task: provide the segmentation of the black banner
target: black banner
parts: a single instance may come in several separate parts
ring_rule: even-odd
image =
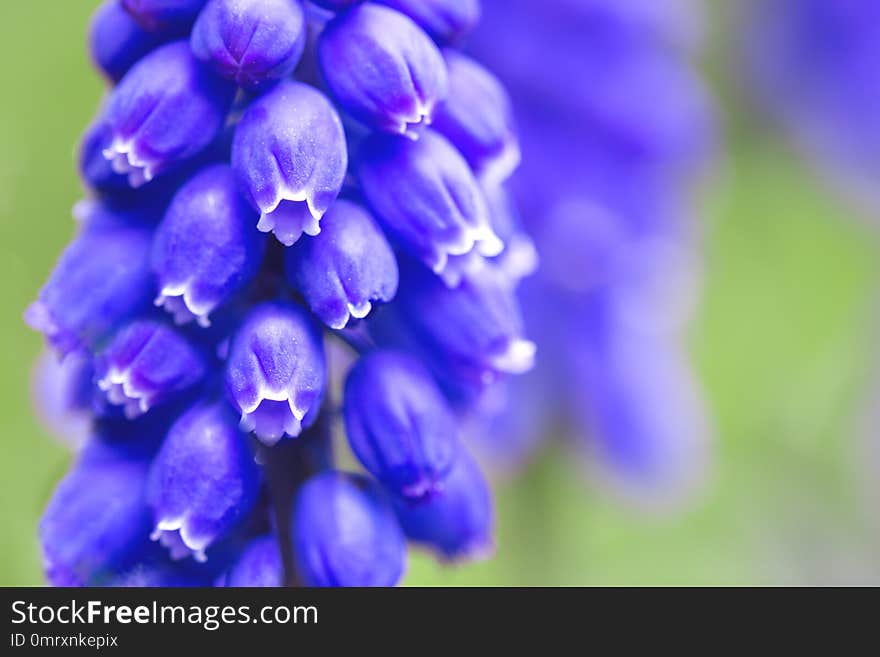
[[[523,589],[99,589],[4,588],[3,593],[5,628],[3,654],[49,649],[127,653],[133,650],[188,645],[222,649],[288,647],[292,649],[300,638],[321,639],[323,647],[349,645],[354,640],[381,650],[383,645],[418,632],[426,644],[479,634],[518,632],[524,630],[557,631],[584,628],[586,608],[551,590]]]

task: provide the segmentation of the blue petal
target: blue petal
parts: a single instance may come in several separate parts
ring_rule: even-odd
[[[435,550],[441,558],[448,560],[479,559],[489,556],[494,550],[494,514],[492,498],[487,482],[474,461],[468,454],[462,452],[439,492],[425,500],[415,501],[397,498],[395,505],[400,522],[409,540],[424,544]]]
[[[236,131],[232,149],[232,165],[243,189],[254,208],[261,213],[258,228],[264,232],[272,231],[283,244],[290,246],[304,233],[314,236],[320,232],[320,219],[336,198],[341,188],[347,168],[347,149],[342,124],[333,106],[319,91],[303,83],[284,81],[251,104],[246,110]]]
[[[104,451],[99,455],[89,446],[56,489],[41,519],[39,532],[47,578],[54,586],[82,586],[99,584],[138,558],[149,546],[150,514],[144,497],[147,468],[146,461]]]
[[[191,38],[191,45],[196,57],[214,67],[220,74],[245,88],[253,90],[268,82],[290,76],[304,51],[306,38],[305,17],[299,0],[210,0],[195,23]]]
[[[278,587],[284,585],[284,573],[279,542],[274,535],[266,535],[251,540],[243,550],[238,560],[223,576],[220,581],[220,585],[228,587]]]
[[[207,0],[120,0],[122,5],[144,29],[155,32],[167,32],[182,33],[187,31]]]
[[[209,403],[203,402],[193,407],[174,423],[150,469],[148,489],[148,501],[153,511],[154,527],[152,537],[168,547],[174,559],[192,555],[198,560],[206,559],[205,551],[218,539],[224,536],[246,517],[256,501],[260,480],[260,474],[247,443],[246,437],[238,431],[236,418],[224,402]]]
[[[479,0],[378,0],[379,3],[389,6],[410,17],[428,33],[437,43],[450,43],[458,40],[473,28],[479,21],[481,12]]]
[[[404,15],[388,8],[366,3],[342,14],[328,24],[320,38],[318,52],[322,74],[333,96],[348,113],[369,126],[383,131],[417,137],[417,126],[430,122],[436,104],[447,96],[447,78],[445,64],[438,49],[417,25]]]
[[[117,0],[105,0],[96,11],[90,24],[89,41],[92,58],[97,67],[113,82],[118,82],[131,67],[136,62],[163,42],[161,36],[147,32],[130,15]]]
[[[361,477],[334,472],[328,472],[314,477],[307,481],[298,492],[293,514],[292,529],[296,570],[301,581],[308,586],[394,586],[401,577],[405,564],[405,541],[391,507],[374,484]]]
[[[363,144],[357,171],[364,195],[382,225],[402,246],[436,272],[443,272],[451,255],[462,255],[474,250],[486,256],[494,256],[501,252],[503,245],[492,229],[484,196],[467,163],[453,146],[442,136],[428,130],[418,141],[392,136],[374,135]]]
[[[139,320],[127,325],[115,335],[109,345],[96,359],[96,372],[99,386],[105,393],[110,403],[124,406],[127,417],[134,417],[146,412],[152,407],[170,399],[176,394],[191,388],[202,380],[208,370],[204,355],[182,335],[163,323],[153,320]]]
[[[396,494],[417,498],[434,492],[441,486],[458,453],[458,429],[456,420],[427,370],[414,357],[391,351],[377,351],[361,358],[349,374],[345,385],[344,410],[346,429],[351,447],[366,469]]]
[[[192,55],[188,43],[179,41],[161,47],[147,55],[133,66],[110,95],[102,120],[108,127],[112,139],[103,154],[113,165],[115,171],[127,174],[130,186],[137,187],[149,181],[157,174],[203,151],[220,132],[232,103],[235,87],[210,71]]]
[[[286,268],[288,279],[304,297],[310,308],[326,324],[335,330],[345,327],[351,317],[358,319],[365,318],[372,308],[373,302],[388,302],[396,295],[398,280],[397,262],[389,244],[369,213],[358,204],[347,200],[338,200],[322,219],[320,235],[301,241],[285,252]]]
[[[149,306],[149,299],[153,296],[154,284],[149,268],[148,257],[151,236],[148,231],[137,228],[100,228],[85,230],[67,247],[38,298],[27,310],[26,319],[30,326],[43,333],[50,344],[62,354],[81,348],[95,348],[122,322],[138,314]]]
[[[239,193],[234,175],[229,165],[219,164],[202,170],[178,191],[158,228],[152,251],[152,266],[158,280],[159,294],[155,304],[164,306],[180,323],[195,318],[203,325],[209,324],[209,315],[245,286],[257,273],[265,248],[265,240],[256,228],[257,216]]]
[[[273,444],[286,435],[295,437],[316,419],[323,395],[325,383],[325,358],[320,330],[306,312],[297,306],[279,303],[265,303],[251,310],[241,327],[234,336],[226,367],[226,387],[234,406],[241,414],[241,429],[254,432],[260,440],[267,444]]]
[[[510,99],[500,82],[488,71],[473,60],[448,48],[444,53],[449,73],[449,98],[437,109],[433,128],[444,135],[463,155],[475,173],[485,185],[496,185],[508,178],[519,164],[520,152]]]

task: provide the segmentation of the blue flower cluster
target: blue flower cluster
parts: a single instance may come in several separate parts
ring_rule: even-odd
[[[691,188],[712,149],[712,110],[696,67],[695,51],[699,41],[700,17],[693,4],[682,0],[545,0],[538,12],[529,0],[484,0],[484,19],[472,41],[472,53],[496,71],[510,92],[517,114],[524,163],[511,184],[525,225],[534,238],[542,268],[520,288],[528,328],[542,355],[531,375],[507,382],[487,397],[484,419],[473,424],[476,442],[495,458],[515,467],[533,451],[552,426],[573,433],[574,442],[585,454],[593,475],[636,502],[676,499],[698,481],[705,469],[708,429],[703,402],[682,341],[694,306],[698,274],[695,231],[691,220]]]
[[[876,182],[880,164],[880,5],[872,0],[754,0],[745,7],[740,44],[746,77],[759,100],[790,133],[799,147],[855,201],[869,203],[874,213],[880,204],[880,195]]]
[[[25,317],[55,352],[42,363],[38,397],[81,446],[72,468],[52,495],[39,529],[48,580],[55,585],[394,585],[405,570],[407,539],[448,560],[479,556],[492,547],[493,509],[487,481],[461,441],[463,416],[496,382],[531,368],[535,346],[526,339],[516,291],[520,277],[509,244],[524,242],[502,185],[520,159],[505,89],[485,68],[452,47],[480,18],[477,0],[105,0],[91,26],[91,55],[111,85],[98,115],[83,139],[78,164],[89,194],[76,208],[78,231]],[[349,449],[361,466],[360,473],[342,472],[340,448]]]

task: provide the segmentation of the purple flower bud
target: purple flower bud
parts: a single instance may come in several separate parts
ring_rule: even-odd
[[[209,64],[223,76],[248,89],[256,89],[265,83],[290,76],[302,55],[306,39],[305,17],[299,0],[210,0],[195,22],[191,38],[192,50],[199,59]]]
[[[503,250],[503,244],[491,228],[485,198],[465,160],[443,136],[427,131],[418,141],[375,134],[364,143],[358,168],[358,174],[364,195],[385,229],[409,251],[437,273],[443,273],[450,255],[462,255],[474,250],[485,256],[495,256]]]
[[[458,453],[458,427],[455,419],[429,373],[419,361],[403,353],[379,351],[361,358],[349,374],[345,385],[344,410],[346,429],[351,447],[366,469],[396,494],[417,498],[436,492],[449,472]]]
[[[209,315],[248,283],[257,272],[265,249],[265,239],[255,228],[256,215],[239,193],[234,174],[228,165],[218,164],[202,170],[178,191],[157,230],[152,252],[152,266],[158,280],[159,294],[154,303],[164,307],[181,323],[196,318],[203,327],[209,325]]]
[[[153,294],[154,284],[149,270],[148,257],[151,236],[147,230],[136,228],[96,228],[82,232],[65,250],[48,281],[42,289],[37,300],[26,310],[25,319],[31,327],[43,333],[50,344],[62,355],[79,348],[94,348],[122,322],[134,316],[147,307]]]
[[[89,40],[92,59],[97,67],[113,82],[118,82],[134,63],[162,43],[161,37],[144,30],[122,6],[118,0],[105,0],[96,11],[91,21]]]
[[[110,403],[124,407],[126,417],[131,418],[146,412],[152,407],[167,400],[177,393],[189,389],[200,381],[206,373],[206,365],[204,355],[183,336],[163,323],[153,320],[139,320],[128,325],[115,335],[109,345],[96,359],[96,370],[99,388],[104,391]]]
[[[234,406],[241,414],[241,428],[246,431],[254,431],[259,439],[270,446],[286,435],[295,437],[313,422],[319,411],[325,384],[325,358],[320,330],[304,310],[294,305],[279,303],[265,303],[253,309],[234,337],[226,367],[226,387]]]
[[[39,531],[47,580],[54,586],[82,586],[99,584],[135,560],[148,546],[150,518],[144,495],[147,468],[145,461],[129,459],[122,455],[95,455],[102,448],[89,445],[56,489],[41,519]]]
[[[256,500],[261,476],[248,447],[246,437],[238,431],[235,418],[224,402],[202,403],[193,407],[177,420],[171,428],[150,469],[147,498],[153,512],[155,524],[152,538],[169,548],[172,558],[181,558],[192,554],[199,562],[206,559],[205,550],[218,539],[225,535],[249,513]]]
[[[207,0],[121,0],[121,4],[144,29],[151,31],[172,31],[176,33],[181,33],[187,30],[205,4]]]
[[[709,457],[709,438],[711,434],[704,401],[684,350],[672,335],[644,330],[595,313],[587,330],[578,331],[580,342],[570,352],[573,363],[571,380],[574,397],[572,404],[576,421],[581,429],[579,440],[595,478],[614,488],[616,493],[642,503],[673,504],[694,491],[703,481]]]
[[[218,581],[218,585],[228,587],[278,587],[284,585],[284,571],[281,556],[281,550],[277,538],[272,535],[266,535],[251,540],[242,552],[238,560]]]
[[[322,74],[333,96],[352,116],[371,127],[388,132],[417,137],[416,127],[430,123],[435,105],[447,96],[447,78],[445,64],[438,49],[417,25],[404,15],[388,8],[366,3],[341,15],[328,24],[319,41],[318,54]]]
[[[367,211],[352,201],[338,200],[322,219],[322,233],[312,238],[301,241],[285,253],[288,280],[302,293],[313,312],[327,325],[335,329],[343,329],[351,317],[361,319],[368,315],[374,301],[388,302],[397,294],[398,270],[395,256],[383,234]]]
[[[147,55],[131,68],[110,96],[102,119],[113,138],[102,154],[112,162],[115,172],[127,174],[130,186],[137,187],[148,182],[157,174],[180,162],[201,152],[219,134],[231,105],[235,87],[214,74],[196,60],[185,41],[178,41],[161,47]]]
[[[444,55],[449,73],[449,96],[435,114],[434,129],[444,135],[460,152],[468,162],[475,173],[485,185],[498,185],[511,175],[520,162],[520,152],[510,99],[500,82],[488,71],[473,60],[452,50],[446,49]]]
[[[440,492],[424,500],[395,499],[395,505],[399,520],[407,536],[410,540],[430,546],[443,558],[450,560],[486,558],[494,551],[494,515],[492,498],[487,482],[472,457],[463,452],[456,461]]]
[[[334,472],[328,472],[313,477],[302,486],[296,499],[292,522],[292,536],[296,569],[300,580],[308,586],[394,586],[401,577],[405,566],[405,540],[392,510],[376,485],[361,477]]]
[[[279,241],[289,247],[304,233],[314,236],[320,232],[319,220],[339,194],[347,169],[347,149],[341,121],[331,103],[316,89],[301,83],[284,81],[249,106],[236,130],[232,150],[232,166],[251,203],[261,214],[257,227],[264,232],[274,232]]]
[[[408,267],[402,279],[404,283],[397,298],[400,319],[410,326],[426,355],[438,369],[461,383],[465,381],[480,386],[494,382],[501,373],[521,374],[532,368],[536,345],[523,337],[523,322],[512,284],[506,275],[490,262],[479,260],[474,268],[465,272],[457,288],[449,288],[437,277],[415,265]]]
[[[410,17],[438,43],[448,43],[456,41],[473,28],[478,22],[480,18],[480,0],[377,0],[382,4],[389,6]]]

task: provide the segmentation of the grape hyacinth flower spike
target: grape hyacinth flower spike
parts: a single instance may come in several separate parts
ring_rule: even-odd
[[[25,316],[49,346],[34,390],[49,427],[67,426],[80,453],[47,507],[39,530],[48,581],[60,585],[178,586],[395,585],[406,571],[407,540],[432,547],[443,560],[477,558],[493,543],[492,500],[487,481],[460,438],[474,399],[500,379],[529,369],[535,348],[525,335],[515,290],[525,270],[511,266],[500,237],[523,237],[494,216],[495,201],[515,162],[517,138],[503,89],[488,71],[450,50],[479,17],[476,1],[386,2],[275,0],[106,0],[94,18],[89,40],[94,62],[109,86],[107,99],[83,136],[78,162],[87,197],[76,206],[76,235]],[[334,449],[339,429],[366,473],[345,473]]]

